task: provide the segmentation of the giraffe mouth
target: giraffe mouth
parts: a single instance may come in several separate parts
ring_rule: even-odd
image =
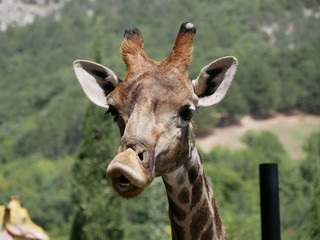
[[[113,180],[113,186],[118,193],[122,196],[128,198],[134,197],[135,196],[139,194],[139,193],[143,191],[143,188],[139,188],[139,187],[134,185],[128,178],[123,175],[122,175],[118,178]]]
[[[137,186],[133,185],[131,181],[123,175],[121,175],[117,180],[116,178],[117,183],[117,187],[119,191],[123,192],[127,192],[130,191],[130,192],[135,190],[139,188]]]
[[[131,198],[136,196],[141,193],[146,186],[151,182],[149,174],[146,168],[142,164],[140,159],[134,151],[134,150],[130,148],[120,153],[112,160],[107,169],[107,173],[109,177],[110,177],[112,181],[112,185],[116,192],[121,196],[127,198]]]

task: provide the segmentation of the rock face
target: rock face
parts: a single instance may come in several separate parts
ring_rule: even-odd
[[[24,26],[32,23],[38,17],[43,17],[62,8],[68,0],[0,0],[0,31],[5,31],[10,26]]]

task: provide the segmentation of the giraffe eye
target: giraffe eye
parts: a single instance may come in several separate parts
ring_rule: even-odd
[[[194,113],[196,111],[193,106],[186,106],[184,107],[180,110],[179,115],[180,116],[182,120],[186,121],[190,121],[191,120]]]

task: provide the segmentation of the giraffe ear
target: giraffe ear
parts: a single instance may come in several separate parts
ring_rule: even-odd
[[[198,107],[202,107],[211,106],[218,103],[224,98],[233,79],[237,68],[238,63],[237,58],[230,56],[218,59],[201,69],[199,76],[196,79],[192,81],[195,93],[199,98]]]
[[[121,81],[111,70],[107,68],[102,65],[89,61],[81,60],[76,60],[73,64],[73,68],[76,76],[83,90],[89,99],[95,104],[101,107],[108,108],[108,105],[106,100],[106,96],[116,88],[116,87]]]

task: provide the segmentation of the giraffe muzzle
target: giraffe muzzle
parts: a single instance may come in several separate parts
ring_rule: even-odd
[[[112,186],[118,194],[126,198],[131,198],[136,196],[143,191],[144,188],[151,182],[148,170],[144,167],[139,157],[133,149],[129,148],[124,151],[116,155],[107,168],[107,174],[110,178],[112,182]]]

